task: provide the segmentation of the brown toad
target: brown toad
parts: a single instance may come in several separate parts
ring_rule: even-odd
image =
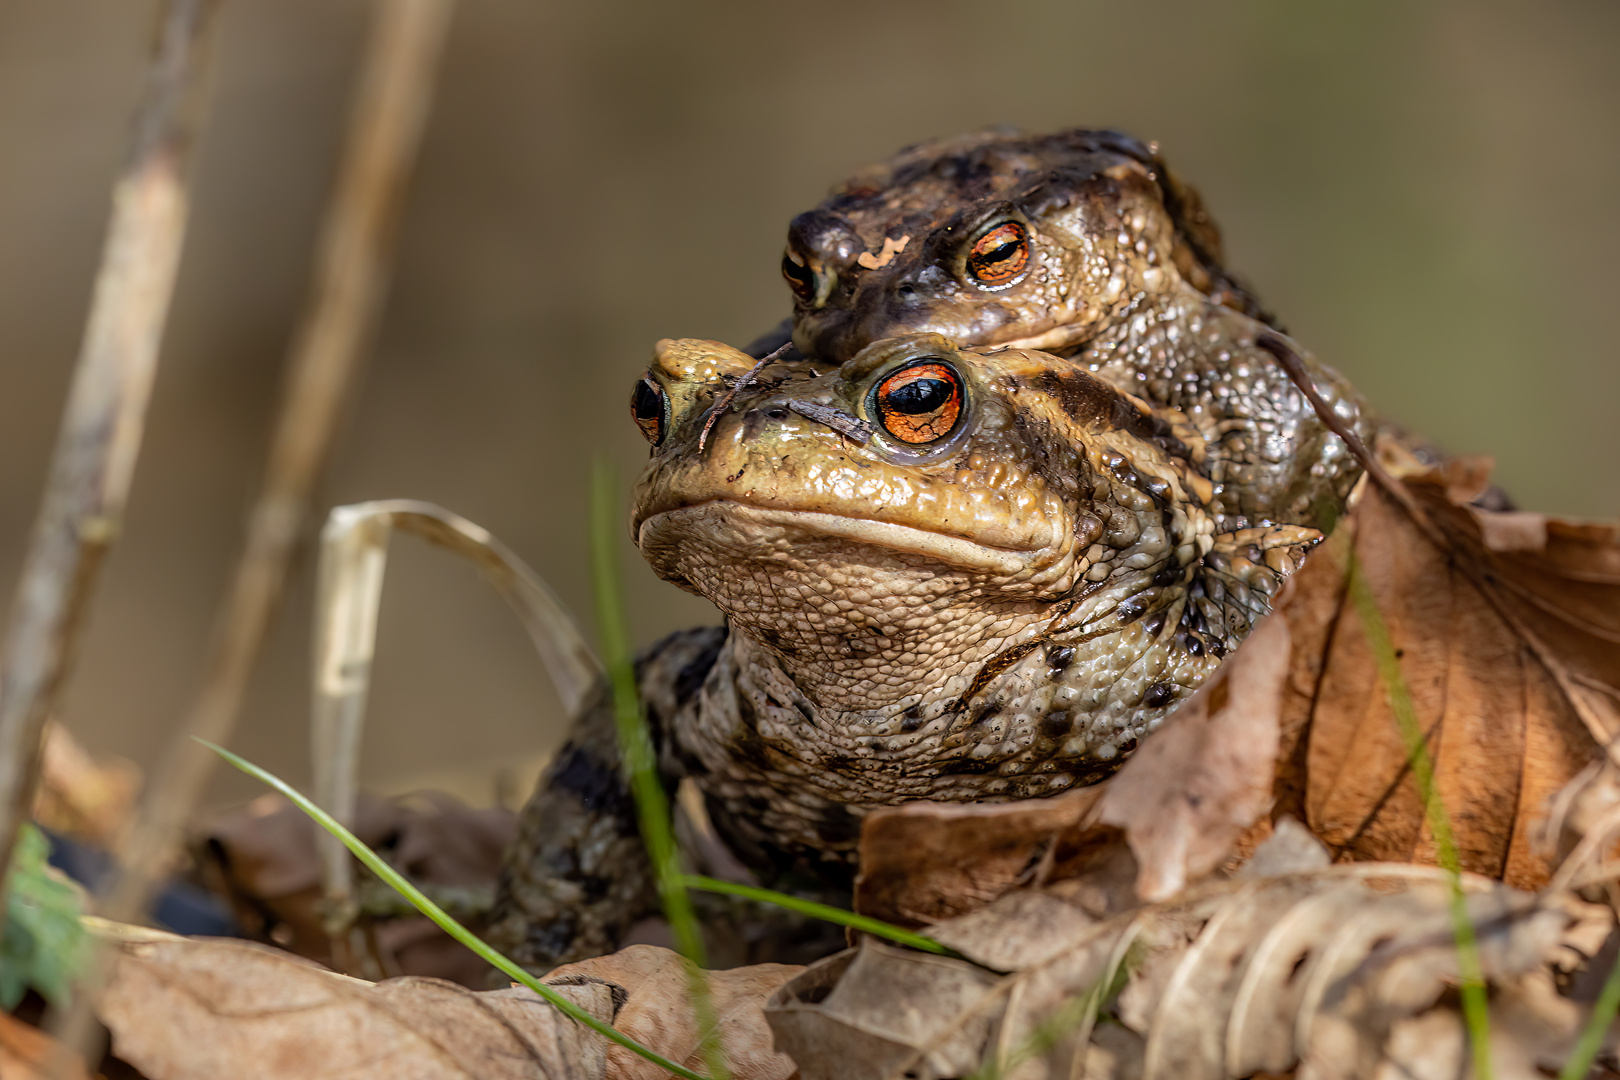
[[[1331,436],[1280,367],[1254,341],[1273,321],[1222,265],[1219,233],[1194,190],[1169,173],[1154,149],[1118,133],[1077,130],[1042,137],[995,130],[919,144],[844,181],[820,206],[793,219],[782,269],[795,297],[791,341],[806,354],[838,364],[876,340],[912,332],[937,331],[959,344],[1041,348],[1071,359],[1118,389],[1181,410],[1220,452],[1213,468],[1217,511],[1230,527],[1278,521],[1324,525],[1334,520],[1359,471],[1343,444]],[[1360,398],[1336,372],[1306,361],[1317,387],[1340,415],[1369,434]]]
[[[849,881],[861,818],[873,808],[914,799],[977,801],[1044,796],[1103,778],[1239,643],[1317,532],[1288,524],[1218,534],[1206,470],[1214,455],[1182,414],[1123,395],[1073,364],[1039,352],[1008,348],[959,349],[937,334],[875,342],[839,366],[807,361],[764,363],[716,342],[664,341],[633,395],[633,414],[654,448],[636,488],[631,531],[657,574],[715,602],[728,626],[674,635],[643,658],[638,675],[666,780],[693,780],[721,837],[755,872],[792,874],[836,887]],[[523,813],[522,839],[507,860],[496,936],[524,963],[540,967],[613,947],[629,924],[657,907],[605,709],[586,717]]]

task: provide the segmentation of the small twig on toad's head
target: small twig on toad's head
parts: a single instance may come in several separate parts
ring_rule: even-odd
[[[871,441],[874,429],[871,424],[832,406],[794,399],[786,403],[788,409],[833,429],[862,447]]]
[[[711,410],[700,433],[697,449],[701,452],[705,446],[707,437],[720,416],[742,390],[762,371],[792,348],[792,341],[765,355],[722,395]]]

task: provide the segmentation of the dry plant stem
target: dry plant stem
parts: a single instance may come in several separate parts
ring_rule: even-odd
[[[215,0],[173,0],[166,8],[136,118],[133,149],[113,191],[113,207],[88,321],[43,498],[10,616],[0,668],[0,896],[18,828],[27,816],[37,781],[42,733],[70,668],[77,637],[102,559],[121,529],[187,221],[186,175],[192,152]]]
[[[374,652],[376,629],[390,539],[395,530],[414,534],[473,562],[517,612],[535,645],[570,718],[578,719],[604,670],[552,590],[525,562],[484,528],[430,503],[393,499],[334,508],[323,531],[316,600],[312,676],[312,748],[315,801],[345,825],[352,824],[358,792],[359,751]],[[351,861],[342,843],[325,833],[320,836],[328,931],[337,942],[347,936],[357,912]]]
[[[387,265],[398,207],[420,138],[451,7],[450,0],[379,0],[338,183],[323,226],[313,297],[291,351],[287,386],[277,417],[263,486],[250,514],[247,539],[218,620],[204,683],[181,731],[150,786],[152,792],[103,905],[105,916],[130,923],[144,915],[155,882],[210,774],[214,758],[193,743],[192,736],[228,742],[251,671],[280,595],[291,556],[308,516],[312,495],[384,295]],[[92,1030],[87,994],[81,994],[59,1035],[69,1046],[80,1047]],[[87,975],[87,982],[100,978],[99,960]]]
[[[722,395],[721,399],[712,407],[700,433],[698,447],[700,453],[708,436],[717,420],[730,405],[738,393],[750,383],[758,374],[792,347],[790,342],[762,357]]]
[[[191,740],[228,741],[247,683],[281,593],[288,565],[310,510],[311,498],[382,300],[394,221],[427,109],[450,8],[449,0],[379,0],[341,173],[321,241],[313,301],[291,352],[288,385],[278,414],[262,489],[250,513],[247,539],[219,618],[205,679],[185,725],[152,785],[153,794],[132,838],[122,872],[104,909],[116,921],[137,921],[148,902],[153,873],[163,866],[204,786],[215,759]]]

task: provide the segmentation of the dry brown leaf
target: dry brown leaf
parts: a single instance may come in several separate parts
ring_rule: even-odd
[[[1219,867],[1238,838],[1271,808],[1272,776],[1279,745],[1279,699],[1291,662],[1290,627],[1283,619],[1265,619],[1228,662],[1164,723],[1108,786],[1095,812],[1099,822],[1123,829],[1139,867],[1135,890],[1143,901],[1164,900],[1180,891],[1189,879],[1201,877]]]
[[[605,1076],[605,1039],[563,1016],[527,989],[477,993],[440,979],[400,978],[374,984],[333,973],[308,961],[255,943],[211,939],[193,939],[102,923],[98,928],[114,942],[110,977],[97,1002],[97,1014],[112,1033],[113,1051],[153,1080],[213,1080],[227,1076],[272,1080],[593,1080]],[[593,1015],[609,1021],[613,1005],[610,987],[597,983],[558,989]]]
[[[1000,979],[973,963],[911,953],[870,942],[811,967],[773,996],[765,1015],[808,1079],[855,1077],[943,1078],[994,1065],[1014,1080],[1070,1077],[1083,1059],[1089,1076],[1211,1080],[1290,1072],[1314,1080],[1463,1075],[1467,1043],[1454,995],[1459,970],[1449,908],[1451,886],[1441,870],[1406,865],[1360,864],[1243,882],[1221,881],[1101,922],[1080,920],[1059,931],[1018,893],[958,922],[993,919],[1027,939],[1046,929],[1053,940],[1046,955]],[[1463,880],[1492,1002],[1492,1055],[1500,1078],[1555,1074],[1572,1047],[1593,995],[1571,997],[1569,973],[1600,952],[1616,927],[1612,911],[1568,896],[1535,897],[1473,875]],[[1082,1005],[1091,993],[1107,1024]],[[955,944],[956,921],[937,928]]]
[[[969,804],[917,801],[874,810],[864,821],[860,840],[859,873],[855,886],[855,908],[862,913],[907,926],[936,922],[971,911],[1034,880],[1042,863],[1056,857],[1055,842],[1059,836],[1076,836],[1104,789],[1095,785],[1050,798],[991,804]]]
[[[614,1027],[666,1057],[700,1072],[705,1068],[689,994],[686,967],[677,953],[651,945],[633,945],[616,953],[557,968],[545,978],[549,985],[560,986],[597,981],[620,988],[625,996],[614,1021]],[[805,969],[797,965],[764,964],[707,973],[726,1058],[735,1080],[788,1080],[798,1074],[792,1059],[776,1051],[762,1011],[764,1002],[790,979]],[[607,1048],[607,1080],[661,1080],[669,1074],[626,1049],[615,1045]]]
[[[1536,826],[1551,800],[1620,730],[1620,528],[1560,522],[1537,515],[1484,512],[1453,501],[1470,493],[1464,466],[1412,476],[1402,486],[1433,526],[1430,533],[1380,487],[1370,484],[1334,541],[1313,555],[1279,609],[1294,632],[1295,660],[1282,704],[1285,756],[1279,779],[1279,809],[1298,815],[1338,858],[1434,862],[1436,855],[1401,739],[1361,621],[1345,589],[1345,550],[1352,547],[1390,634],[1435,764],[1438,790],[1452,824],[1463,868],[1529,889],[1546,884],[1555,853],[1535,843]]]

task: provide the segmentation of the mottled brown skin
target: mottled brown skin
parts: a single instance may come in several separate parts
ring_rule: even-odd
[[[841,365],[776,362],[742,385],[754,358],[715,342],[661,342],[647,378],[645,426],[658,439],[636,489],[631,530],[657,574],[715,602],[728,627],[673,636],[644,658],[640,676],[666,779],[695,781],[718,833],[754,870],[838,888],[850,879],[861,818],[873,808],[914,799],[981,801],[1044,796],[1104,778],[1240,641],[1318,533],[1295,525],[1219,531],[1208,473],[1220,461],[1183,414],[1124,395],[1073,364],[1040,352],[1001,348],[959,349],[937,334],[877,342]],[[497,934],[523,963],[541,967],[613,947],[629,923],[656,906],[603,709],[588,716],[524,813],[523,840],[507,862]],[[959,408],[912,444],[891,435],[907,417],[884,416],[879,392],[905,373],[944,367],[959,380]]]
[[[1360,471],[1342,444],[1328,434],[1305,399],[1254,339],[1275,322],[1222,265],[1219,233],[1194,191],[1174,178],[1150,148],[1116,132],[1071,131],[1043,137],[995,130],[922,144],[856,174],[791,224],[783,272],[796,287],[791,340],[804,354],[840,364],[872,342],[915,331],[939,332],[960,345],[1003,345],[1043,349],[1071,359],[1117,389],[1181,410],[1220,451],[1214,472],[1216,510],[1228,528],[1279,521],[1325,526],[1333,520]],[[1028,230],[1028,261],[1012,279],[987,284],[973,277],[968,255],[980,239],[1009,222]],[[1370,436],[1361,400],[1337,373],[1308,360],[1314,382],[1341,416]]]

